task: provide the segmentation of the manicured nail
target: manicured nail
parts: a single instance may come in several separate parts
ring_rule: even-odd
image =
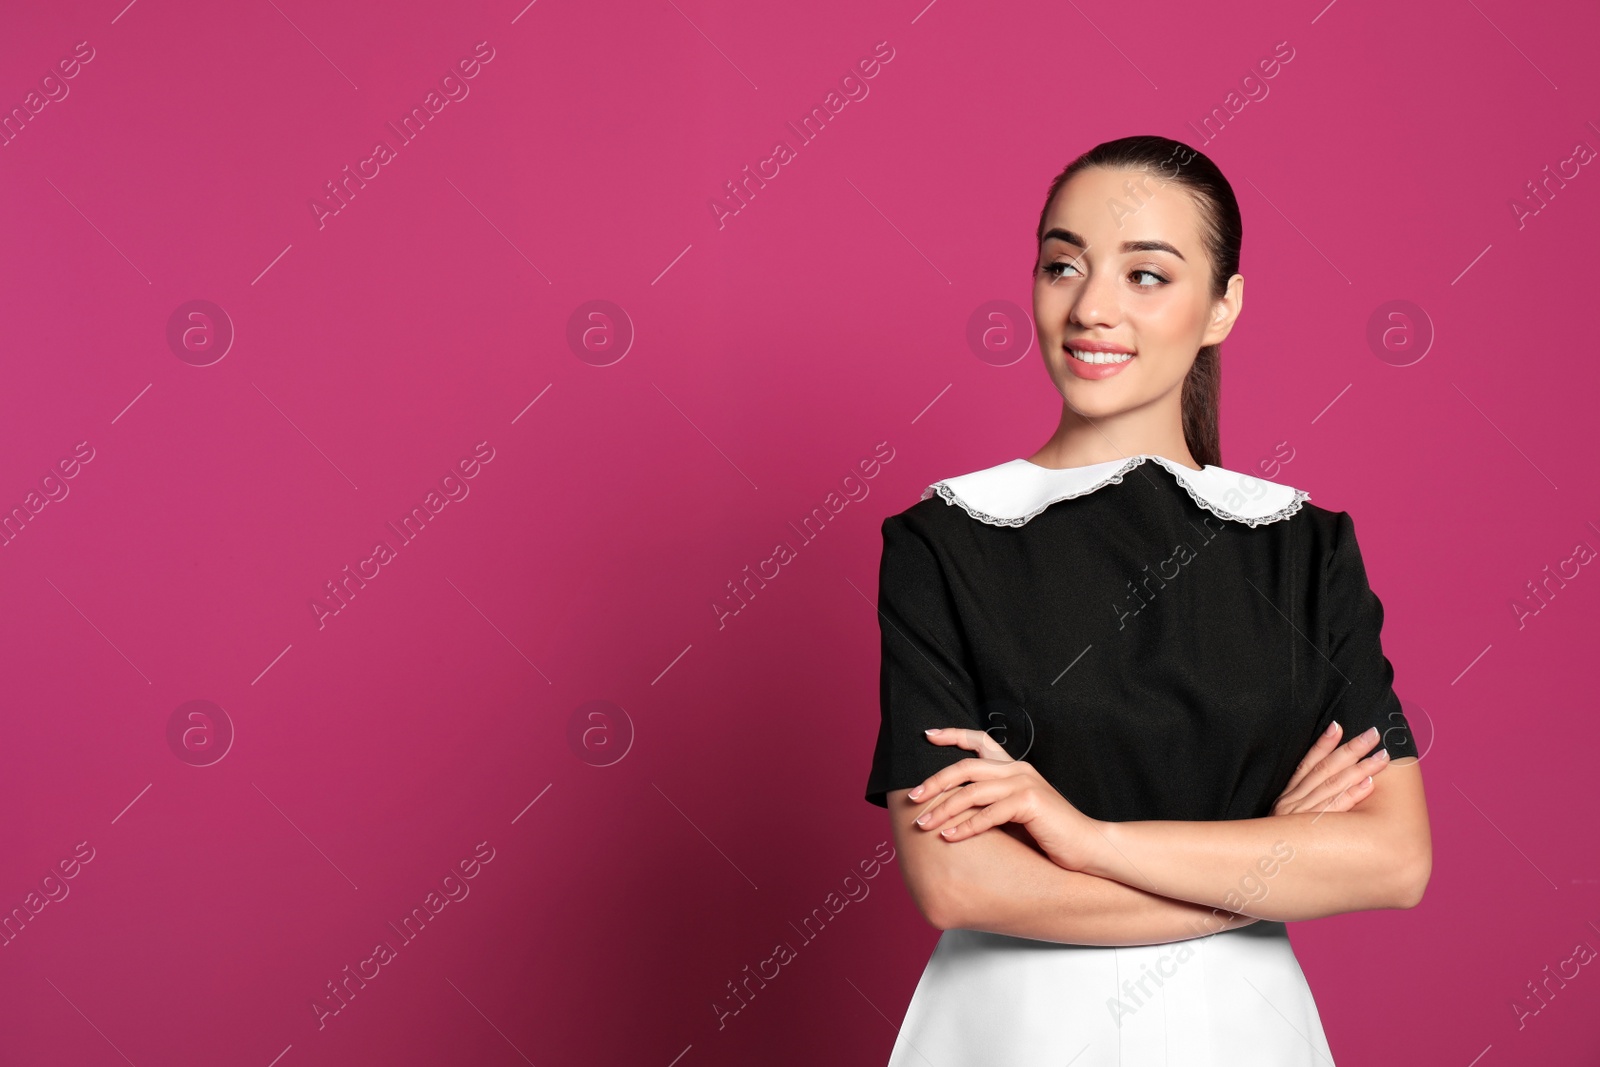
[[[1340,724],[1335,720],[1329,724],[1325,731],[1325,736],[1330,736],[1335,734],[1340,728]]]
[[[940,732],[938,728],[930,728],[925,730],[925,735],[931,735]]]
[[[919,817],[915,820],[917,824],[921,825],[925,823],[929,815],[925,813],[925,814]]]
[[[1377,726],[1373,726],[1363,733],[1362,737],[1364,739],[1369,737],[1375,739],[1379,733]]]
[[[1381,749],[1371,757],[1377,761],[1385,761],[1389,759],[1389,754],[1386,749]]]
[[[1372,782],[1372,778],[1369,774],[1364,780],[1362,784],[1363,788],[1370,786]]]
[[[915,800],[919,798],[923,791],[924,787],[920,786],[910,791],[909,796],[910,799]]]

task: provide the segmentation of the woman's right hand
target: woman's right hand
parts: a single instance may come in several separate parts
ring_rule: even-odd
[[[1298,766],[1287,787],[1275,803],[1271,814],[1282,815],[1310,811],[1348,811],[1371,793],[1373,784],[1369,776],[1374,777],[1389,765],[1388,753],[1381,749],[1371,756],[1365,756],[1381,739],[1376,726],[1339,747],[1338,742],[1342,729],[1336,720],[1311,748]]]

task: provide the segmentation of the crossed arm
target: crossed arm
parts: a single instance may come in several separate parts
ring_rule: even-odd
[[[1299,811],[1257,819],[1202,822],[1165,821],[1092,824],[1099,842],[1074,870],[1052,859],[1018,823],[1008,821],[974,832],[982,807],[968,807],[948,822],[937,817],[927,829],[915,823],[918,816],[943,808],[963,787],[958,783],[916,803],[902,789],[888,795],[892,824],[905,882],[926,918],[939,929],[964,928],[1074,944],[1121,945],[1164,943],[1231,929],[1261,919],[1292,921],[1357,910],[1413,907],[1420,901],[1431,870],[1431,848],[1420,769],[1415,758],[1402,758],[1372,778],[1368,794],[1348,810]],[[944,839],[939,827],[974,823],[954,840]]]

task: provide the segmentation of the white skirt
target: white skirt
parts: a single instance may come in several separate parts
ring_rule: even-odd
[[[1239,929],[1167,944],[1127,947],[1076,946],[962,929],[942,933],[915,991],[890,1058],[889,1067],[1256,1067],[1331,1067],[1333,1061],[1316,1005],[1282,923],[1263,920]]]

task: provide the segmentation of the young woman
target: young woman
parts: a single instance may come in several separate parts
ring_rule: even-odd
[[[866,798],[889,809],[903,876],[923,915],[943,932],[911,1000],[890,1066],[1297,1065],[1333,1063],[1317,1010],[1283,924],[1349,911],[1416,906],[1431,874],[1431,844],[1417,753],[1379,640],[1383,609],[1369,586],[1350,515],[1310,505],[1308,492],[1222,467],[1218,431],[1220,347],[1243,307],[1240,214],[1230,185],[1206,156],[1167,138],[1139,136],[1101,144],[1070,164],[1052,183],[1039,223],[1033,306],[1045,365],[1064,402],[1056,433],[1034,454],[930,485],[919,502],[884,521],[879,598],[882,637],[881,722]]]

